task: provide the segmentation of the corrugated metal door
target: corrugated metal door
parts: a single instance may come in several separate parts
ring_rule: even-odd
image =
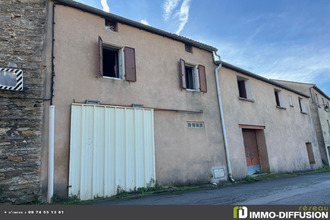
[[[77,195],[82,200],[92,199],[96,197],[105,197],[117,194],[117,192],[122,190],[129,191],[139,187],[146,187],[153,184],[156,179],[155,172],[154,124],[153,109],[145,109],[90,105],[72,104],[71,111],[70,161],[69,174],[69,196]]]

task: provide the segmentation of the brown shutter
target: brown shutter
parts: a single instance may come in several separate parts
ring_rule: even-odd
[[[185,65],[185,61],[182,59],[180,59],[180,74],[181,88],[185,89],[187,88],[186,84],[186,80]]]
[[[205,66],[199,65],[198,68],[199,75],[200,91],[203,92],[207,92],[207,84],[206,79]]]
[[[128,81],[135,82],[136,80],[136,71],[135,54],[135,48],[125,47],[124,51],[125,55],[125,70],[126,80]]]
[[[101,37],[99,35],[98,40],[98,71],[101,76],[103,76],[103,42]]]

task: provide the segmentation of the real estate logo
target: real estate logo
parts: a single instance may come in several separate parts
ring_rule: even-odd
[[[239,219],[243,218],[243,219],[248,217],[248,211],[247,207],[243,206],[236,206],[235,208],[234,206],[233,213],[233,218],[241,218]]]

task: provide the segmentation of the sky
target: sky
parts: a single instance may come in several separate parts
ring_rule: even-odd
[[[218,48],[218,53],[224,61],[254,73],[268,78],[310,83],[314,83],[330,97],[330,0],[324,0],[214,0],[75,0],[77,1],[108,12],[158,28],[169,32],[178,34],[209,45]]]

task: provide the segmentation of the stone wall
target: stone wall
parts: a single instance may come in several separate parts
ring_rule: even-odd
[[[41,132],[43,121],[43,106],[46,100],[44,100],[44,71],[45,67],[42,64],[42,51],[46,20],[46,0],[0,0],[0,67],[8,67],[22,69],[24,73],[24,87],[23,91],[16,92],[12,91],[0,90],[0,203],[16,204],[33,202],[33,201],[41,198],[40,181],[40,171],[42,147],[41,144]]]

